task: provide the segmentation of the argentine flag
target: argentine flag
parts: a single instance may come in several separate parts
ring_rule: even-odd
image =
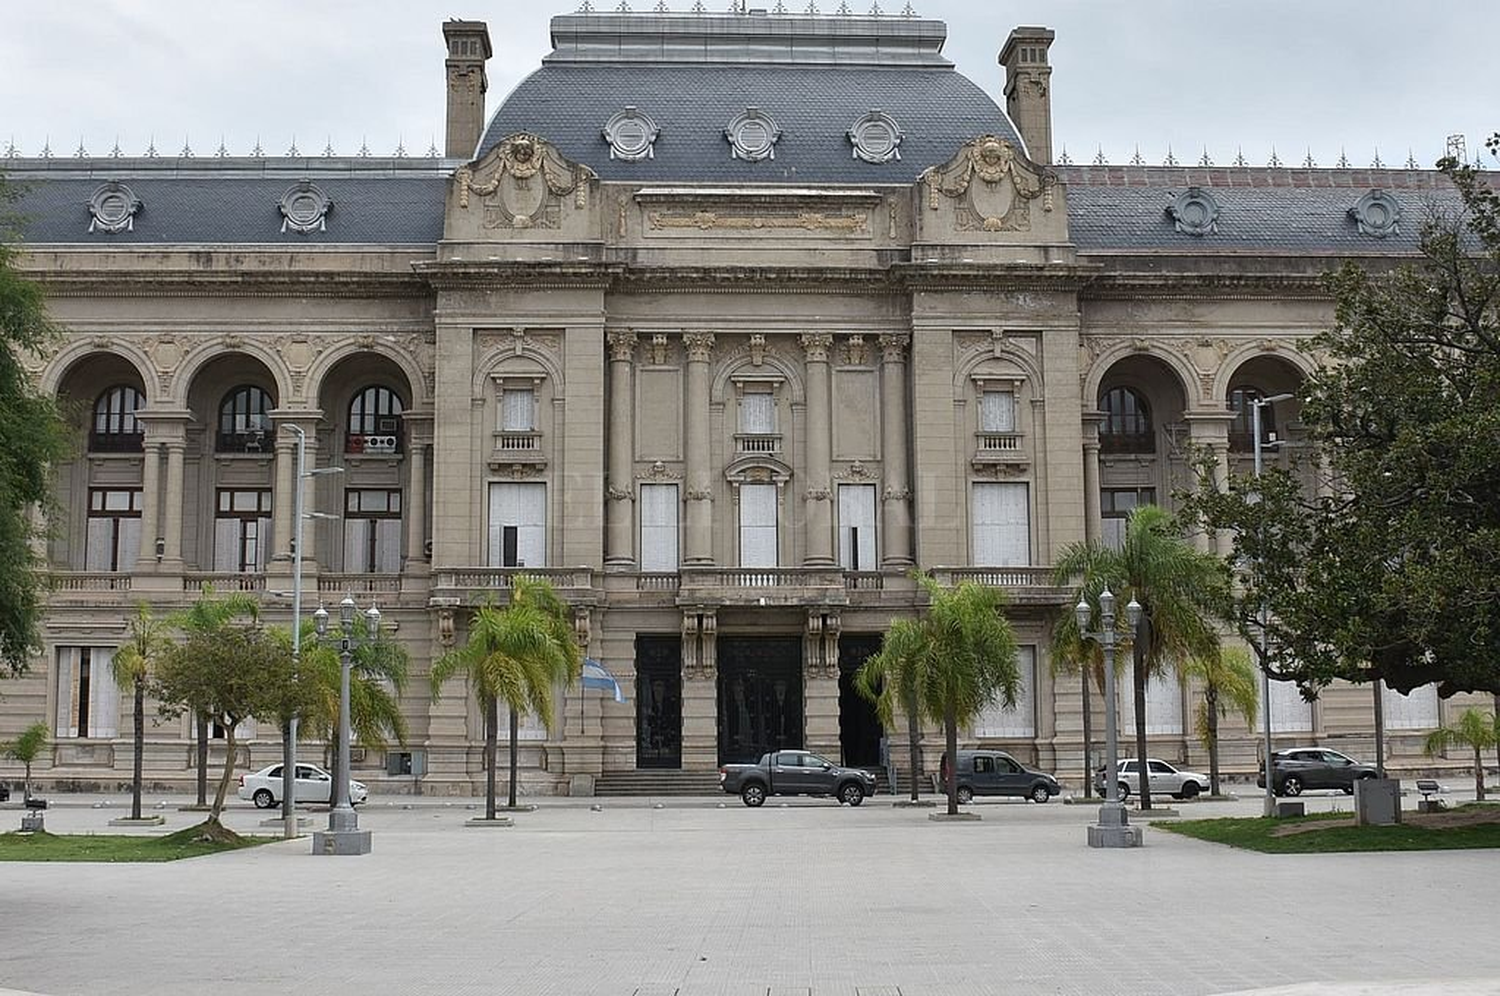
[[[597,689],[611,693],[615,702],[622,703],[626,701],[619,684],[610,671],[600,662],[592,658],[585,658],[582,668],[581,683],[582,687]]]

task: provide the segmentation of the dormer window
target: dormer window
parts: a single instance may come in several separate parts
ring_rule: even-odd
[[[269,394],[259,386],[245,385],[233,389],[224,399],[220,407],[216,451],[222,453],[254,453],[269,452],[272,446],[272,422],[268,413],[274,405]]]

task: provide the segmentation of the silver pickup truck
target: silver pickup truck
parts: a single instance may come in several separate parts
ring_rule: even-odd
[[[760,807],[770,795],[804,795],[835,798],[842,804],[857,806],[876,789],[875,776],[861,769],[838,766],[816,754],[802,750],[785,750],[763,754],[757,764],[730,764],[719,768],[720,787],[728,794],[738,794],[747,807]]]

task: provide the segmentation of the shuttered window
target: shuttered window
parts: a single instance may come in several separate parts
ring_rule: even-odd
[[[746,484],[739,487],[740,547],[740,565],[744,567],[778,567],[777,533],[777,487],[773,484]]]
[[[772,434],[776,433],[775,400],[774,394],[767,392],[751,392],[743,395],[740,404],[740,422],[739,431],[744,434]]]
[[[489,542],[489,561],[492,566],[517,567],[546,567],[546,485],[542,483],[492,483],[490,495]]]
[[[64,646],[57,648],[55,736],[72,738],[112,738],[118,735],[119,709],[119,690],[110,671],[113,648]]]
[[[1015,395],[1010,391],[986,390],[981,393],[980,416],[980,430],[989,433],[1015,433],[1016,427]]]
[[[142,492],[138,489],[91,489],[85,541],[85,570],[107,572],[129,571],[133,568],[139,554],[142,530],[141,509]]]
[[[972,556],[974,566],[1021,566],[1030,564],[1029,489],[1025,483],[977,483],[973,485],[971,516],[972,522]]]
[[[1018,668],[1020,679],[1014,707],[1005,708],[1001,699],[992,700],[980,714],[973,731],[975,736],[983,738],[1030,738],[1036,736],[1036,648],[1032,646],[1018,647]]]
[[[271,528],[271,492],[267,490],[220,490],[217,494],[214,543],[214,571],[229,573],[254,573],[264,571],[269,552]]]
[[[1430,684],[1413,689],[1409,695],[1404,695],[1382,684],[1382,701],[1385,726],[1391,730],[1420,730],[1433,729],[1441,725],[1439,703],[1436,685]]]
[[[675,572],[679,569],[678,526],[679,501],[677,484],[647,484],[640,487],[640,570],[648,572]]]
[[[1277,681],[1272,680],[1270,684],[1270,713],[1273,732],[1309,732],[1313,730],[1312,704],[1304,701],[1295,682]]]
[[[400,572],[402,525],[402,491],[393,489],[348,489],[346,493],[346,508],[344,520],[344,569],[349,572],[370,573],[396,573]]]
[[[876,487],[872,485],[839,485],[838,489],[839,517],[840,564],[846,570],[868,571],[877,569],[876,526]]]
[[[1148,735],[1182,734],[1183,728],[1182,689],[1175,671],[1168,667],[1164,672],[1150,677],[1146,689],[1146,731]],[[1121,726],[1125,736],[1134,737],[1135,721],[1133,671],[1128,663],[1117,686],[1120,703]]]
[[[528,388],[504,388],[501,397],[501,421],[500,430],[508,432],[527,432],[535,430],[535,392]]]

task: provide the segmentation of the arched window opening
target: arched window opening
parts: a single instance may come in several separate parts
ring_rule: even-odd
[[[143,405],[144,399],[140,391],[130,385],[116,385],[103,392],[95,403],[89,438],[89,450],[93,452],[142,452],[142,429],[135,414]]]
[[[353,454],[394,454],[402,451],[403,435],[403,404],[399,396],[390,388],[378,385],[367,387],[356,393],[350,403],[346,441],[346,452]]]
[[[1101,397],[1100,406],[1105,416],[1100,426],[1100,448],[1102,453],[1155,453],[1156,443],[1149,406],[1143,397],[1131,387],[1117,387],[1109,390]]]
[[[268,413],[274,405],[268,393],[260,387],[245,385],[234,389],[226,395],[220,407],[216,451],[224,453],[254,453],[267,452],[273,447],[271,418]]]
[[[1254,447],[1254,402],[1268,397],[1262,390],[1249,386],[1231,388],[1228,397],[1228,407],[1234,413],[1229,432],[1229,445],[1233,452],[1252,452]],[[1261,441],[1263,445],[1272,442],[1276,437],[1274,405],[1261,405]]]

